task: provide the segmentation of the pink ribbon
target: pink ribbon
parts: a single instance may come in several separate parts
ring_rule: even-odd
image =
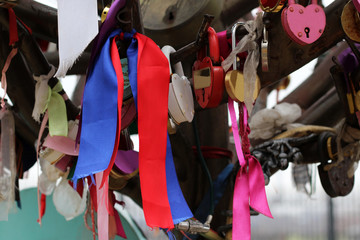
[[[18,50],[17,48],[12,48],[12,49],[7,58],[3,68],[2,71],[1,82],[1,86],[4,90],[4,95],[1,100],[1,106],[4,110],[5,108],[5,103],[4,99],[6,95],[7,91],[7,82],[6,73],[10,65],[12,58],[17,54]]]
[[[43,144],[43,146],[47,147],[71,156],[78,156],[79,152],[79,145],[76,146],[76,148],[73,146],[77,145],[75,144],[75,140],[70,139],[72,138],[61,136],[49,136],[51,135],[47,136]]]
[[[228,100],[228,107],[232,124],[232,128],[237,155],[240,163],[241,168],[237,174],[235,184],[233,202],[233,239],[242,239],[244,240],[251,239],[250,212],[249,205],[258,212],[268,217],[273,218],[270,211],[266,197],[264,175],[260,164],[255,157],[250,154],[250,143],[248,137],[250,130],[247,120],[248,120],[247,111],[246,107],[244,103],[239,103],[240,127],[240,132],[242,139],[242,147],[240,144],[240,140],[234,107],[234,102],[230,97]]]
[[[104,185],[100,187],[103,177],[103,172],[100,172],[95,174],[96,182],[97,204],[97,214],[98,234],[99,240],[108,240],[109,238],[109,227],[108,202],[109,201],[108,194],[108,178],[104,181]]]

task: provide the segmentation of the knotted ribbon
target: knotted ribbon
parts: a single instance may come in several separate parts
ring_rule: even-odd
[[[12,58],[17,54],[18,50],[15,44],[19,41],[18,34],[16,17],[15,13],[12,8],[8,8],[9,20],[9,44],[12,48],[6,60],[1,73],[1,86],[4,90],[4,94],[2,98],[1,99],[1,105],[2,109],[5,109],[5,103],[4,99],[6,95],[7,91],[7,82],[6,73],[10,65]]]
[[[228,103],[232,125],[232,128],[237,155],[241,166],[239,171],[237,174],[235,183],[233,205],[233,239],[251,239],[250,214],[249,205],[258,212],[268,217],[272,218],[266,197],[264,175],[260,164],[256,158],[250,154],[250,143],[248,137],[250,130],[248,123],[248,115],[246,105],[242,103],[239,103],[240,123],[240,133],[242,141],[242,145],[241,145],[234,107],[233,99],[229,98]]]
[[[135,103],[138,110],[139,148],[139,167],[140,181],[145,218],[148,226],[172,229],[174,225],[193,216],[182,194],[176,175],[169,138],[167,134],[168,104],[169,79],[170,73],[168,60],[165,56],[153,41],[142,34],[136,33],[131,40],[127,53],[129,66],[129,79]],[[125,33],[124,38],[128,39],[132,36]]]
[[[263,28],[262,13],[258,13],[255,20],[248,21],[243,25],[248,32],[248,34],[243,37],[229,55],[222,63],[222,68],[223,66],[225,73],[231,67],[238,53],[248,51],[248,55],[245,62],[244,67],[244,101],[246,106],[250,114],[253,107],[253,103],[255,99],[253,99],[253,94],[255,89],[256,83],[256,74],[260,56],[259,47],[256,41],[261,35],[261,32]]]
[[[48,100],[50,99],[51,93],[51,89],[48,84],[49,79],[50,79],[54,76],[55,72],[55,67],[51,64],[51,68],[48,74],[39,76],[33,75],[34,80],[36,81],[35,90],[35,102],[32,114],[32,117],[38,122],[40,122],[40,117],[46,110],[48,106]]]
[[[51,69],[47,75],[33,76],[33,77],[36,82],[35,93],[35,103],[32,115],[36,121],[40,121],[40,115],[44,113],[47,109],[49,120],[49,132],[50,136],[62,136],[66,137],[68,134],[68,124],[66,108],[65,101],[67,98],[66,93],[63,97],[59,92],[63,92],[63,88],[59,80],[56,85],[52,88],[48,85],[48,81],[54,74],[55,70],[54,66],[51,66]]]

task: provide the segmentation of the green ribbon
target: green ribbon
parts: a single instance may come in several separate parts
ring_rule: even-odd
[[[49,91],[51,91],[51,94],[49,94],[48,104],[49,126],[49,132],[50,136],[65,136],[65,138],[68,134],[68,123],[67,118],[66,107],[65,102],[63,98],[58,92],[62,91],[64,89],[59,81],[52,89],[49,86]]]

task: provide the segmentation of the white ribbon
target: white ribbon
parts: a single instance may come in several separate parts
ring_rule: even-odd
[[[8,213],[14,208],[15,194],[16,161],[15,140],[15,123],[14,118],[12,112],[8,110],[0,111],[1,127],[0,167],[0,221],[8,221]]]
[[[40,122],[40,115],[45,112],[47,108],[48,100],[50,97],[51,93],[51,89],[48,84],[49,79],[53,77],[55,73],[55,67],[51,64],[51,69],[47,75],[43,75],[37,76],[33,75],[34,80],[36,81],[35,92],[35,101],[34,108],[32,113],[32,117],[38,122]]]
[[[58,0],[58,27],[59,49],[59,65],[58,70],[55,75],[55,77],[65,77],[68,70],[80,56],[87,46],[98,33],[98,25],[97,4],[97,0]]]
[[[263,27],[262,17],[262,13],[257,13],[255,20],[248,21],[243,25],[248,32],[248,34],[243,37],[229,55],[222,63],[222,68],[223,66],[225,72],[231,67],[235,59],[237,54],[241,52],[248,51],[248,55],[245,61],[243,75],[244,73],[244,101],[250,115],[252,109],[254,100],[253,95],[255,88],[257,68],[259,61],[260,54],[258,45],[256,41],[261,35]]]

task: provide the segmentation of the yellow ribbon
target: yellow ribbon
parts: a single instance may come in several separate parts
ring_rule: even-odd
[[[49,87],[50,92],[47,106],[48,110],[49,120],[49,132],[50,136],[65,136],[65,138],[68,134],[68,123],[67,118],[66,107],[65,102],[63,98],[58,92],[62,91],[63,87],[59,81],[52,89]]]

